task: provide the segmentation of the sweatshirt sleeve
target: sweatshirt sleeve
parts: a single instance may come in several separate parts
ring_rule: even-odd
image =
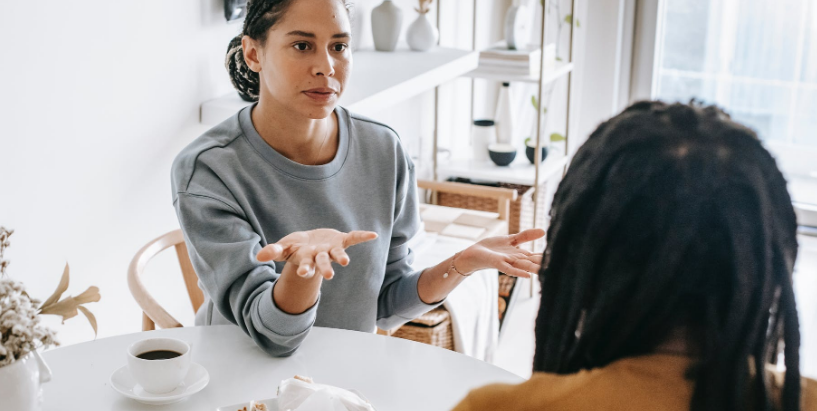
[[[317,303],[305,312],[297,315],[285,313],[276,306],[272,297],[272,292],[279,275],[275,270],[275,262],[258,262],[255,256],[263,246],[261,237],[252,228],[238,208],[223,200],[211,196],[180,192],[174,204],[185,239],[191,261],[204,290],[224,317],[237,325],[254,340],[257,345],[272,356],[289,356],[296,350],[311,329],[316,317]]]
[[[398,196],[403,197],[401,201],[396,202],[394,218],[384,281],[378,300],[377,326],[383,329],[392,329],[416,318],[439,305],[442,301],[432,304],[426,304],[420,298],[418,292],[418,282],[423,270],[414,270],[411,266],[414,258],[412,250],[408,246],[408,241],[419,231],[420,223],[415,172],[413,164],[409,158],[405,157],[406,163],[400,180],[397,189]]]

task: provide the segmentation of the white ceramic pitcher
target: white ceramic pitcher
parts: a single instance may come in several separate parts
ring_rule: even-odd
[[[37,351],[33,351],[12,364],[0,368],[0,406],[0,411],[40,411],[42,407],[42,393],[41,384],[51,381],[51,371]]]

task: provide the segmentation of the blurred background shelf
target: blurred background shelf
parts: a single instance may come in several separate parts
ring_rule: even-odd
[[[492,68],[479,67],[463,76],[467,77],[485,79],[506,82],[516,82],[539,83],[538,75],[533,75],[513,74],[491,67]],[[541,84],[546,85],[555,81],[564,76],[572,71],[574,67],[573,63],[567,63],[554,60],[546,64],[544,78]]]
[[[443,161],[438,165],[438,172],[441,180],[451,177],[469,178],[469,179],[531,186],[535,186],[535,176],[536,168],[526,157],[523,152],[518,154],[515,160],[508,166],[498,166],[489,160],[480,161],[470,159]],[[539,184],[544,183],[551,177],[562,172],[564,167],[567,163],[567,157],[555,150],[551,150],[546,159],[541,164],[540,169]]]
[[[353,53],[354,71],[338,104],[354,112],[364,114],[379,110],[420,94],[450,80],[457,78],[477,68],[479,53],[475,51],[438,47],[427,52],[414,52],[402,47],[393,52],[380,52],[372,50],[359,50]],[[237,93],[232,92],[224,96],[202,103],[200,122],[207,125],[216,125],[251,103],[242,100]]]

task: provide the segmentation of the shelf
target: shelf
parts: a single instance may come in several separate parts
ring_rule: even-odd
[[[471,71],[477,67],[479,52],[438,47],[427,52],[415,52],[404,48],[391,52],[379,52],[372,50],[358,50],[353,55],[353,69],[346,90],[339,100],[340,105],[356,113],[370,114],[412,97]],[[209,125],[218,124],[251,103],[243,101],[236,92],[203,103],[201,107],[201,123]]]
[[[538,76],[514,74],[508,74],[493,68],[489,69],[477,67],[476,69],[464,75],[466,77],[486,79],[507,82],[519,82],[538,83]],[[545,77],[542,85],[552,83],[573,70],[573,63],[567,63],[555,61],[550,61],[545,68]]]
[[[535,177],[535,166],[529,162],[524,152],[520,150],[514,162],[507,166],[498,166],[489,160],[479,161],[470,159],[460,160],[452,160],[444,164],[442,160],[438,166],[438,174],[441,181],[451,177],[468,178],[474,180],[490,181],[533,186]],[[539,182],[543,183],[556,174],[561,172],[563,168],[567,163],[567,159],[562,153],[549,153],[548,157],[541,164]]]

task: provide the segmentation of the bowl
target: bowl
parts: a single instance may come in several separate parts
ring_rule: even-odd
[[[526,145],[526,150],[525,152],[527,157],[531,164],[535,164],[535,157],[534,159],[535,151],[535,147],[527,146]],[[548,154],[548,150],[546,146],[541,146],[541,161],[545,160]]]
[[[508,144],[495,143],[488,146],[489,156],[494,163],[499,166],[506,166],[512,163],[516,156],[517,150],[512,145]]]

